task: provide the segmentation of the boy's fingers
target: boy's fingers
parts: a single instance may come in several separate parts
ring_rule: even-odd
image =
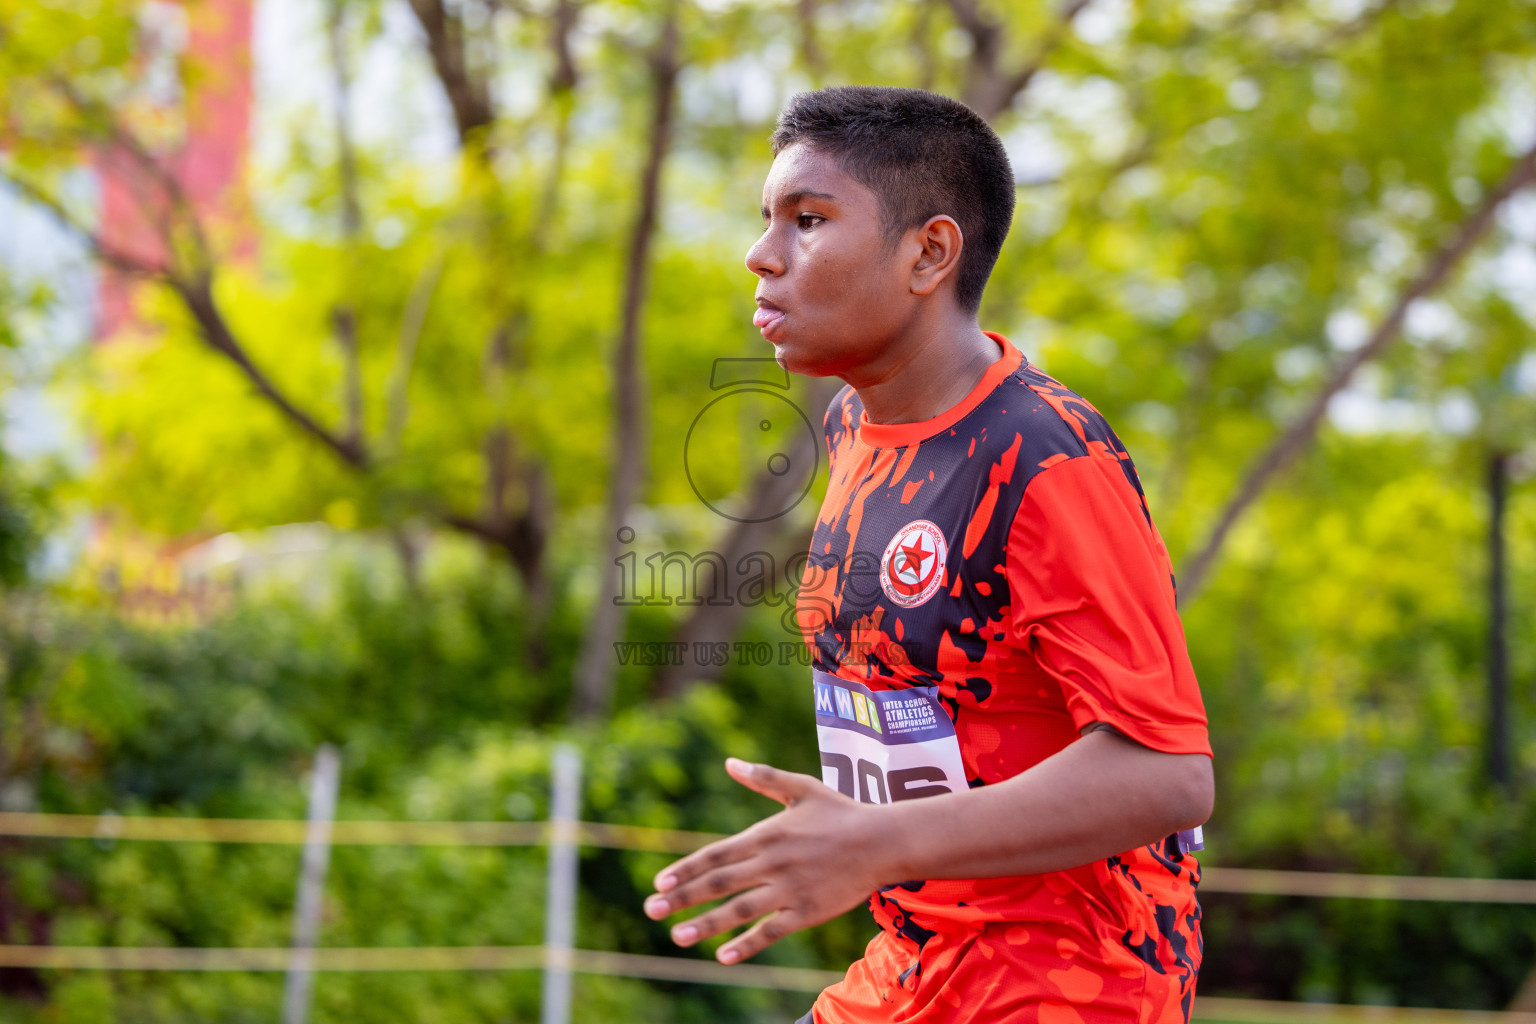
[[[750,828],[744,832],[712,844],[676,862],[658,873],[654,883],[658,891],[664,894],[673,888],[712,869],[744,859],[755,851],[757,838]],[[736,758],[727,758],[725,765],[728,773],[737,781],[753,790],[789,806],[806,795],[824,788],[820,780],[807,775],[782,771],[769,765],[749,763]]]
[[[740,894],[705,914],[676,926],[670,931],[674,942],[682,946],[690,946],[702,940],[740,926],[775,910],[773,897],[774,887],[765,885]]]
[[[659,893],[665,894],[708,871],[718,869],[745,859],[753,854],[755,846],[748,831],[710,844],[663,869],[655,876],[654,885]]]
[[[808,794],[816,791],[811,787],[823,787],[821,781],[808,775],[784,771],[765,764],[756,764],[729,757],[725,763],[728,773],[738,782],[756,792],[790,806]]]
[[[680,883],[662,895],[652,895],[645,901],[644,910],[648,917],[657,920],[687,908],[722,898],[763,882],[757,870],[759,866],[749,859],[711,870],[688,882]]]
[[[733,964],[749,958],[793,932],[807,926],[807,922],[795,910],[781,909],[759,922],[746,932],[722,947],[716,954],[717,960],[725,964]]]

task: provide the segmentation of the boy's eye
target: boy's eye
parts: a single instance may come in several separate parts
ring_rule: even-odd
[[[804,229],[808,229],[823,221],[825,218],[812,214],[805,213],[797,215],[797,223],[800,228]]]

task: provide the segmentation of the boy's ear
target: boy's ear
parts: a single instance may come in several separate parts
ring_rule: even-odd
[[[963,247],[963,233],[955,220],[947,215],[936,215],[915,231],[915,239],[920,247],[919,257],[913,267],[910,287],[913,294],[929,295],[958,270],[958,263]]]

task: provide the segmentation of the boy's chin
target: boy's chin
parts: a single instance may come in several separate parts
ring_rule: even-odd
[[[776,343],[774,347],[774,357],[779,366],[794,374],[811,377],[829,376],[833,371],[812,357],[808,357],[799,345]]]
[[[807,372],[805,365],[806,360],[799,357],[794,346],[775,343],[774,348],[774,357],[779,366],[792,373],[803,374]]]

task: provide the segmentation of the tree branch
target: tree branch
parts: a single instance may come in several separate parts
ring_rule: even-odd
[[[253,387],[293,424],[331,450],[349,467],[360,471],[370,468],[367,456],[361,445],[350,438],[338,436],[292,402],[251,359],[230,328],[212,294],[211,280],[205,276],[191,281],[172,275],[165,281],[181,299],[207,344],[233,362]]]
[[[148,261],[118,248],[77,222],[55,196],[10,172],[0,172],[28,197],[50,211],[66,229],[82,239],[102,262],[124,273],[156,279],[170,287],[180,298],[209,346],[234,362],[250,383],[290,421],[331,449],[354,469],[367,466],[360,438],[339,438],[291,401],[251,359],[229,327],[212,294],[212,258],[201,223],[179,180],[160,163],[105,107],[81,95],[70,82],[55,78],[51,83],[82,116],[93,123],[114,148],[124,153],[156,184],[177,217],[157,221],[169,262]],[[174,266],[177,249],[173,235],[176,218],[182,222],[193,241],[194,265],[189,272]]]
[[[361,449],[332,433],[288,399],[252,361],[231,331],[211,293],[211,281],[206,275],[190,280],[172,269],[118,249],[78,223],[57,198],[34,184],[7,171],[0,170],[0,175],[27,197],[49,211],[65,230],[82,240],[97,259],[122,272],[159,281],[178,295],[208,345],[234,362],[251,384],[289,420],[338,454],[347,463],[356,469],[367,465]]]
[[[196,272],[204,272],[211,266],[212,256],[201,222],[179,179],[126,127],[117,119],[114,111],[104,104],[81,94],[68,80],[60,76],[50,76],[49,83],[83,118],[105,137],[109,149],[123,153],[159,190],[171,215],[168,219],[159,211],[150,211],[149,222],[159,227],[167,253],[174,257],[176,250],[175,228],[179,222],[189,235]]]
[[[1312,443],[1332,398],[1346,387],[1360,367],[1380,356],[1395,340],[1412,303],[1438,289],[1488,229],[1501,206],[1516,192],[1536,181],[1536,144],[1511,167],[1503,180],[1461,224],[1450,241],[1434,254],[1421,273],[1400,292],[1394,304],[1363,346],[1346,357],[1300,415],[1253,464],[1220,513],[1207,540],[1181,574],[1181,599],[1186,604],[1198,594],[1228,535],[1244,511],[1258,498],[1271,478],[1290,463]]]
[[[1156,144],[1153,136],[1147,135],[1114,162],[1106,167],[1092,168],[1091,172],[1069,177],[1063,174],[1021,179],[1015,182],[1015,187],[1020,190],[1052,187],[1093,177],[1099,178],[1093,184],[1092,191],[1096,195],[1108,187],[1119,176],[1150,161],[1155,152]]]
[[[987,121],[993,122],[1007,110],[1043,67],[1052,54],[1065,42],[1075,19],[1092,0],[1071,0],[1060,10],[1055,21],[1037,45],[1034,54],[1021,68],[1010,72],[1003,67],[1006,36],[1004,24],[982,11],[977,0],[947,0],[958,26],[972,39],[972,53],[967,59],[965,83],[962,92],[962,99]]]
[[[549,79],[550,98],[555,110],[555,129],[554,150],[540,199],[540,220],[548,225],[556,221],[560,208],[560,192],[563,181],[570,141],[570,123],[574,105],[575,92],[580,76],[571,45],[571,36],[579,19],[580,7],[577,0],[558,0],[551,18],[549,42],[555,58],[555,65]],[[534,246],[540,250],[548,244],[546,232],[535,232]]]
[[[994,115],[1000,114],[1012,104],[1016,96],[1025,90],[1052,55],[1066,40],[1076,18],[1092,0],[1071,0],[1061,11],[1051,28],[1039,43],[1032,58],[1007,81],[1001,99],[1001,104]]]
[[[164,280],[169,271],[165,265],[116,247],[81,224],[58,199],[45,189],[10,171],[0,168],[0,176],[27,199],[47,210],[67,233],[75,237],[92,252],[93,257],[111,268],[127,275]]]
[[[500,549],[506,553],[528,588],[528,601],[535,605],[544,600],[542,575],[539,569],[547,542],[547,525],[550,520],[548,486],[541,466],[533,463],[524,474],[527,510],[524,514],[504,522],[497,523],[478,516],[472,516],[439,509],[434,514],[439,521],[450,528]]]
[[[195,267],[176,266],[177,248],[164,238],[167,260],[146,257],[120,248],[76,219],[57,196],[0,163],[0,179],[8,182],[24,197],[50,213],[66,231],[80,239],[96,260],[121,272],[161,282],[177,296],[207,346],[230,360],[244,377],[287,421],[334,453],[348,467],[365,474],[375,469],[357,429],[338,435],[292,401],[254,361],[231,328],[213,293],[214,265],[194,209],[176,179],[122,127],[113,123],[110,111],[93,107],[73,93],[76,108],[96,119],[94,130],[146,172],[173,212],[180,214],[195,246]],[[543,601],[543,584],[538,570],[547,541],[549,514],[549,488],[541,466],[531,464],[521,473],[526,507],[518,517],[492,523],[434,507],[430,498],[417,494],[415,501],[440,523],[504,551],[527,582],[531,602]],[[404,312],[390,397],[390,435],[397,442],[406,417],[406,390],[428,306],[446,261],[441,253],[423,272]],[[355,163],[343,160],[344,210],[344,232],[354,237],[360,225],[355,188]],[[151,223],[165,233],[176,229],[162,214],[150,210]],[[344,150],[349,147],[345,112],[339,126]],[[350,422],[358,424],[361,418],[354,396]],[[360,380],[347,386],[353,396],[360,395]],[[345,336],[350,329],[338,323],[338,333]]]
[[[488,84],[469,67],[465,46],[465,36],[462,24],[457,15],[448,10],[442,0],[410,0],[410,4],[427,36],[428,47],[438,79],[443,87],[453,111],[458,136],[462,145],[471,145],[493,124],[494,114]]]

